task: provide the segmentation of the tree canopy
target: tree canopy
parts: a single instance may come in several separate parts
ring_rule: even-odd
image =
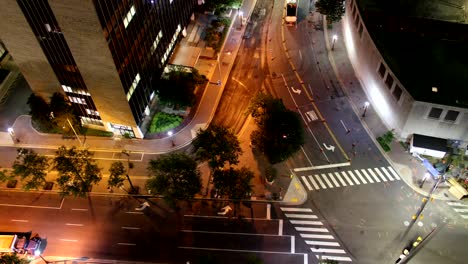
[[[20,256],[16,253],[0,253],[0,264],[26,264],[32,262],[28,259],[26,258],[20,258]]]
[[[242,0],[205,0],[204,3],[204,7],[208,10],[216,10],[216,13],[221,13],[225,11],[229,8],[239,8],[242,2]]]
[[[221,170],[216,170],[213,175],[213,182],[215,187],[222,196],[226,196],[231,199],[238,200],[248,198],[250,193],[252,192],[252,188],[251,181],[254,177],[254,173],[245,167],[239,169],[235,169],[231,167],[229,169]]]
[[[196,139],[193,142],[193,144],[197,158],[202,161],[208,161],[210,168],[215,169],[223,167],[227,161],[230,165],[234,164],[238,164],[239,160],[238,161],[239,156],[242,152],[238,138],[230,130],[225,127],[216,125],[210,125],[207,129],[198,131]]]
[[[13,169],[12,174],[15,176],[19,176],[22,180],[26,180],[26,183],[24,187],[26,190],[33,189],[37,189],[40,187],[45,185],[46,183],[47,170],[49,166],[49,162],[48,158],[42,155],[39,155],[32,150],[21,148],[17,150],[17,156],[12,167]]]
[[[69,132],[71,130],[70,123],[74,128],[76,130],[81,127],[81,123],[79,121],[78,115],[73,107],[66,97],[62,94],[57,92],[52,95],[49,106],[51,111],[53,112],[54,117],[53,121],[58,127],[63,129],[65,132]]]
[[[326,15],[328,23],[331,24],[340,21],[345,12],[345,8],[344,1],[342,0],[318,0],[315,4],[315,6],[318,12],[324,15]]]
[[[171,203],[175,202],[177,200],[185,200],[192,199],[196,193],[200,192],[201,186],[201,180],[200,171],[198,170],[196,161],[185,153],[170,153],[172,154],[163,155],[156,160],[151,160],[149,164],[148,169],[152,177],[147,182],[147,187],[151,192],[163,195],[166,200]]]
[[[53,128],[54,126],[50,116],[51,111],[49,106],[45,99],[43,97],[33,94],[31,94],[28,99],[27,102],[30,108],[30,112],[29,113],[31,116],[32,121],[37,125],[40,126],[40,129],[45,130],[49,130]]]
[[[125,168],[123,162],[119,161],[117,161],[112,163],[110,168],[109,169],[110,176],[109,177],[108,182],[108,186],[112,187],[116,187],[118,188],[122,186],[125,179],[124,175],[125,173]]]
[[[196,87],[206,82],[206,78],[198,73],[195,69],[193,72],[177,71],[176,70],[170,72],[161,79],[157,90],[159,99],[163,104],[173,105],[176,107],[184,107],[193,105],[195,101],[195,96],[194,92]]]
[[[102,179],[101,172],[101,168],[99,168],[95,160],[92,159],[93,154],[86,149],[82,150],[77,150],[76,147],[68,148],[61,146],[56,152],[56,156],[53,160],[53,169],[58,171],[57,183],[60,187],[61,191],[63,195],[70,195],[84,197],[91,190],[92,186],[98,183]]]

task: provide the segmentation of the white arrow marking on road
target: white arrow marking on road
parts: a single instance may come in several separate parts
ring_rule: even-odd
[[[147,202],[143,202],[145,203],[142,203],[140,207],[136,208],[134,209],[138,211],[143,211],[146,207],[150,207],[149,203]]]
[[[325,148],[325,149],[330,150],[333,152],[334,152],[335,146],[331,145],[327,146],[324,142],[323,144]]]
[[[301,94],[301,90],[299,89],[295,89],[295,88],[291,86],[292,87],[290,87],[293,92],[300,95]]]
[[[219,212],[218,211],[218,215],[225,215],[230,211],[233,209],[228,205],[226,206],[221,209],[223,211]]]

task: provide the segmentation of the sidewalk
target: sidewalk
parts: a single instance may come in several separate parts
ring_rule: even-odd
[[[422,188],[418,187],[426,170],[418,160],[410,155],[408,151],[398,142],[394,141],[391,146],[391,151],[386,154],[375,139],[392,128],[387,128],[371,105],[367,110],[365,119],[361,119],[362,124],[387,160],[410,188],[424,196],[428,196],[430,190],[434,185],[436,181],[431,178],[426,181]],[[367,97],[365,93],[350,61],[348,58],[347,49],[343,40],[344,36],[342,27],[344,22],[333,25],[333,32],[341,37],[335,42],[333,52],[331,52],[331,44],[329,41],[331,38],[327,29],[326,20],[323,21],[324,35],[327,44],[328,56],[332,65],[333,70],[349,100],[355,113],[359,116],[362,107]],[[436,189],[432,195],[435,199],[446,200],[452,200],[453,198],[448,192],[448,188],[447,184],[443,183]]]

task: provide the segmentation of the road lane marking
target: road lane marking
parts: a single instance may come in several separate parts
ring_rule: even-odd
[[[350,131],[346,126],[343,121],[344,120],[340,120],[340,121],[344,128],[347,133],[349,131],[350,133]]]
[[[311,212],[313,211],[309,208],[302,208],[286,207],[280,207],[281,210],[287,212],[285,211],[292,212]]]
[[[457,212],[468,212],[468,209],[459,209],[455,208],[453,209]]]
[[[361,171],[370,183],[374,183],[373,179],[370,177],[364,169],[361,169]]]
[[[116,243],[119,245],[132,246],[136,246],[136,244],[134,243]]]
[[[223,216],[217,216],[199,215],[184,215],[184,217],[203,218],[213,218],[226,219],[229,217]],[[257,218],[253,218],[243,217],[242,219],[248,220],[263,221],[277,221],[280,219],[275,219]]]
[[[309,245],[313,245],[330,246],[334,246],[338,247],[340,246],[338,242],[334,242],[318,241],[306,240],[305,243]]]
[[[309,191],[312,191],[313,190],[311,186],[308,182],[306,176],[301,176],[301,177],[303,181],[307,187]]]
[[[143,212],[135,212],[129,211],[125,213],[132,214],[143,214]]]
[[[335,185],[336,187],[340,187],[339,183],[337,182],[332,173],[328,173],[328,175],[331,179]]]
[[[352,259],[348,257],[333,256],[321,255],[322,260],[323,259],[327,259],[339,261],[352,261]],[[319,257],[319,255],[315,255],[318,257]]]
[[[317,248],[311,248],[312,252],[325,253],[329,253],[342,254],[346,254],[346,252],[342,249],[335,249],[321,248],[315,249]]]
[[[367,169],[368,171],[377,182],[382,182],[380,180],[371,169]]]
[[[350,179],[347,174],[343,171],[341,171],[341,173],[344,177],[348,183],[349,185],[353,186],[354,184]]]
[[[316,219],[319,218],[315,215],[299,214],[284,214],[289,218],[294,218],[311,219]]]
[[[453,206],[468,207],[468,204],[463,204],[459,202],[447,202],[448,205]]]
[[[13,219],[10,221],[17,222],[28,222],[28,220],[14,219]]]
[[[74,211],[88,211],[88,209],[72,208],[71,210]]]
[[[334,188],[334,187],[328,179],[326,175],[325,174],[321,174],[321,175],[329,187],[330,188]]]
[[[340,163],[321,165],[308,167],[294,168],[294,171],[297,172],[313,170],[317,170],[322,169],[332,168],[350,166],[351,164],[350,162],[346,162],[344,163]]]
[[[392,181],[396,180],[389,174],[391,173],[387,173],[389,172],[383,167],[380,168],[388,178]]]
[[[267,220],[271,219],[271,204],[267,204],[266,213],[266,219],[269,219]]]
[[[66,223],[67,226],[83,226],[83,224],[78,224]]]
[[[65,242],[78,242],[78,240],[66,239],[58,239]]]
[[[360,185],[360,183],[356,177],[354,175],[352,171],[348,171],[348,172],[354,181],[357,185]]]
[[[323,189],[327,189],[327,188],[323,181],[320,179],[319,175],[315,174],[317,175],[314,175],[316,179],[319,183],[320,185]]]
[[[291,253],[295,253],[295,236],[291,236]]]
[[[354,170],[354,171],[356,174],[361,180],[364,184],[367,184],[367,181],[366,181],[358,170]]]
[[[324,228],[319,228],[303,227],[296,227],[294,228],[298,231],[315,232],[327,233],[329,232],[328,229]]]
[[[307,238],[320,239],[333,239],[335,238],[331,235],[327,235],[311,234],[302,234],[301,232],[300,236],[303,238]]]
[[[213,248],[193,247],[188,247],[180,246],[177,248],[184,249],[203,250],[214,251],[218,251],[237,252],[255,253],[270,254],[276,254],[295,255],[304,255],[304,253],[292,253],[288,252],[272,251],[265,251],[251,250],[247,250],[227,249]]]
[[[394,176],[397,180],[401,180],[401,179],[394,169],[390,166],[388,168],[389,170]]]
[[[137,227],[129,227],[123,226],[120,228],[125,229],[134,230],[138,230],[141,228]]]
[[[281,219],[279,220],[278,235],[281,236],[283,235],[283,219]]]
[[[180,230],[180,232],[189,233],[199,233],[214,234],[236,235],[255,236],[270,236],[279,237],[280,235],[276,234],[255,233],[251,233],[233,232],[226,232],[210,231],[192,230]],[[291,235],[281,235],[282,237],[288,237]]]
[[[304,264],[308,264],[308,254],[304,254]]]
[[[7,204],[0,204],[0,206],[11,207],[18,207],[31,208],[42,209],[46,209],[61,210],[64,202],[64,198],[62,198],[61,202],[59,207],[40,206],[26,205]]]
[[[347,186],[347,185],[338,172],[334,172],[335,175],[343,186]]]
[[[317,190],[320,189],[320,188],[316,182],[315,182],[314,178],[310,175],[308,177],[309,179]]]
[[[315,221],[299,220],[291,220],[289,221],[293,224],[304,225],[322,225],[324,224],[320,221]]]
[[[374,169],[382,180],[385,182],[387,182],[387,180],[384,176],[379,170],[378,168],[374,168]]]

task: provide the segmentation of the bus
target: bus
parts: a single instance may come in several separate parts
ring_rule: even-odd
[[[286,12],[285,21],[288,26],[295,26],[297,22],[297,5],[298,0],[287,0],[286,3]]]

